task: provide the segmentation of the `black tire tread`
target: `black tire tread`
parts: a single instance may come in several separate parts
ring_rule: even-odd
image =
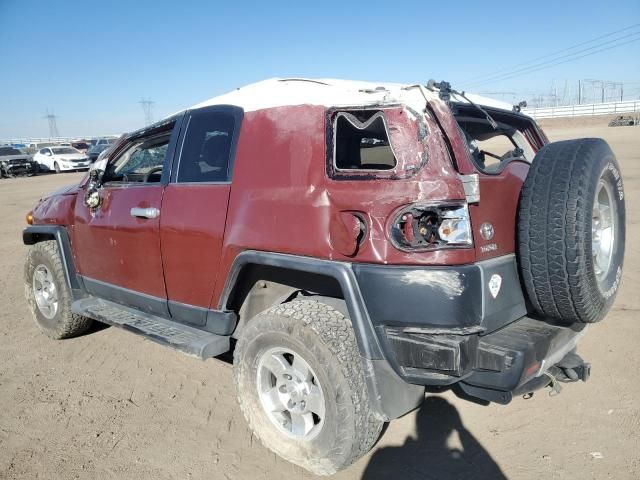
[[[595,281],[588,254],[591,249],[591,213],[593,193],[590,189],[594,180],[599,178],[602,157],[614,157],[605,141],[593,138],[552,142],[541,149],[534,160],[521,192],[518,227],[518,256],[523,283],[533,307],[542,315],[569,323],[578,322],[592,323],[601,319],[605,308],[603,300],[586,285]]]

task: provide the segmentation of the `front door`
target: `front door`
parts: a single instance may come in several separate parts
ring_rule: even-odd
[[[89,209],[80,198],[76,201],[73,239],[77,267],[89,293],[155,314],[168,315],[166,291],[163,274],[159,233],[160,215],[164,185],[162,171],[168,169],[167,149],[171,138],[172,124],[159,131],[154,130],[152,134],[131,139],[110,159],[105,169],[101,191],[102,202],[96,210]]]

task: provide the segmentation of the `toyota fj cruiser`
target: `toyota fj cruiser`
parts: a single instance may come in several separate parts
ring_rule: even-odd
[[[233,349],[234,376],[239,404],[253,432],[275,453],[315,473],[330,474],[351,464],[373,447],[385,423],[421,405],[425,389],[453,385],[461,395],[486,402],[508,403],[512,398],[561,381],[587,380],[590,368],[574,351],[588,324],[604,318],[620,286],[625,238],[625,204],[620,169],[606,142],[594,138],[550,143],[535,122],[514,107],[455,91],[445,82],[422,85],[383,85],[332,80],[273,79],[248,86],[197,105],[150,126],[122,137],[81,182],[42,199],[29,214],[22,239],[30,247],[25,267],[26,296],[38,326],[55,340],[82,334],[94,320],[123,328],[205,360]]]

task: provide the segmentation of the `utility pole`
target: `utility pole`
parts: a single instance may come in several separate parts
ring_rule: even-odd
[[[580,105],[582,100],[582,87],[581,82],[582,81],[578,80],[578,105]]]
[[[50,113],[48,109],[47,108],[46,113],[46,114],[44,118],[48,120],[49,132],[50,139],[51,138],[56,138],[60,136],[58,131],[57,124],[57,117],[52,110]]]
[[[142,98],[138,103],[141,105],[144,113],[145,121],[145,125],[147,126],[153,123],[152,109],[155,102],[150,99],[146,99]]]

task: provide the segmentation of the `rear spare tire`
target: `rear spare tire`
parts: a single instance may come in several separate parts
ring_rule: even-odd
[[[533,161],[521,193],[518,226],[518,249],[520,270],[527,294],[535,310],[543,316],[565,322],[597,322],[605,316],[612,304],[619,286],[622,273],[625,242],[625,209],[623,185],[618,163],[608,144],[602,139],[587,138],[550,143],[541,149]]]

